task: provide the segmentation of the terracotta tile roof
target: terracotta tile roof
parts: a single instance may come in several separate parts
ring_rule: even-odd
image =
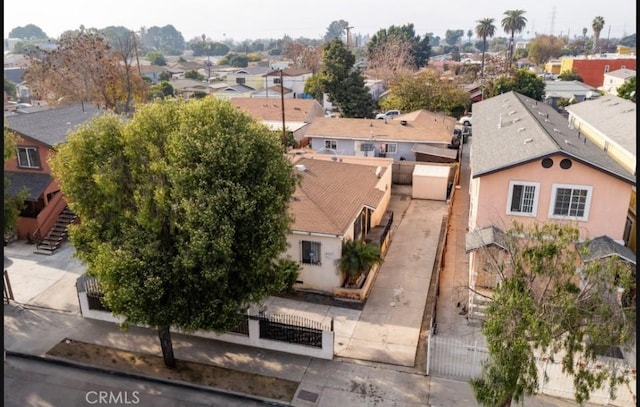
[[[350,139],[364,139],[368,140],[373,136],[379,141],[387,140],[400,141],[433,142],[450,143],[456,123],[455,118],[434,113],[424,110],[420,110],[399,116],[392,120],[371,119],[337,118],[319,118],[313,121],[306,133],[307,137],[324,137]],[[407,121],[406,125],[401,124],[402,119]]]
[[[230,103],[248,113],[254,118],[262,120],[281,121],[282,119],[281,101],[279,100],[264,98],[231,98]],[[309,122],[315,117],[324,117],[324,111],[318,102],[312,99],[286,99],[284,104],[285,108],[285,117],[287,121]]]
[[[291,229],[295,231],[313,232],[337,235],[342,235],[353,222],[364,206],[378,208],[385,192],[375,188],[380,180],[375,174],[377,166],[352,164],[328,160],[302,158],[295,163],[294,171],[300,171],[303,177],[290,203],[290,210],[295,219]],[[304,172],[297,169],[301,165],[305,167]],[[391,170],[389,166],[383,170]]]

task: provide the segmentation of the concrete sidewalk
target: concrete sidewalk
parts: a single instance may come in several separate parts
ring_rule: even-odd
[[[383,407],[400,406],[444,407],[449,406],[476,406],[469,383],[419,375],[397,366],[340,358],[330,361],[243,346],[178,334],[172,334],[175,356],[181,360],[194,361],[232,369],[300,382],[296,394],[290,405],[300,407],[373,406]],[[5,348],[10,351],[43,356],[47,351],[65,338],[105,345],[121,349],[160,355],[161,351],[156,330],[134,327],[124,333],[113,323],[85,319],[78,315],[65,312],[10,305],[4,305],[4,338]],[[565,407],[578,405],[573,403],[544,397],[525,399],[524,407]],[[311,396],[315,401],[307,401]]]

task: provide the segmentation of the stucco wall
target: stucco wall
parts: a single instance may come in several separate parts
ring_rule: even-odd
[[[567,170],[561,169],[558,164],[565,157],[557,155],[552,157],[554,164],[549,170],[542,167],[539,160],[503,171],[481,177],[481,181],[477,196],[477,214],[471,228],[479,228],[492,225],[505,229],[510,229],[513,220],[526,224],[536,222],[559,221],[555,219],[549,219],[549,209],[552,202],[552,184],[567,184],[593,187],[588,217],[587,221],[575,221],[582,237],[593,238],[600,235],[607,235],[613,239],[622,240],[624,228],[631,192],[631,185],[574,160],[571,168]],[[507,215],[507,206],[509,190],[509,181],[517,181],[540,182],[540,187],[538,196],[537,213],[535,217]]]
[[[298,278],[302,283],[294,285],[294,288],[306,289],[325,292],[333,294],[333,288],[342,284],[342,278],[338,273],[334,262],[341,256],[342,244],[342,240],[338,237],[332,237],[290,233],[288,237],[289,248],[286,253],[286,257],[288,257],[295,261],[299,262],[302,269]],[[308,241],[319,242],[321,245],[321,263],[318,265],[306,264],[302,263],[301,241]]]

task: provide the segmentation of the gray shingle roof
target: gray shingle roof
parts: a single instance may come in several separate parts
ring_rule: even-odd
[[[493,226],[486,227],[469,232],[465,235],[465,248],[467,252],[475,250],[493,245],[506,250],[508,247],[508,236],[500,229],[492,225]]]
[[[31,200],[37,200],[47,187],[52,181],[51,175],[45,173],[19,172],[5,171],[5,174],[9,182],[9,186],[6,192],[8,196],[15,197],[26,188],[28,194],[26,199]]]
[[[585,262],[609,257],[613,256],[617,256],[635,265],[636,263],[636,256],[631,249],[615,241],[608,236],[604,235],[592,239],[589,241],[587,254],[582,257]]]
[[[84,108],[82,105],[74,105],[60,108],[50,109],[24,114],[9,116],[5,117],[5,123],[8,128],[18,133],[22,136],[28,137],[51,147],[55,146],[65,141],[68,134],[78,126],[89,121],[95,116],[107,113],[108,112],[90,104],[84,104]]]
[[[561,154],[635,185],[635,177],[577,131],[579,130],[569,128],[569,122],[551,106],[514,92],[509,92],[476,103],[474,107],[473,142],[470,153],[472,177],[477,177],[499,171],[551,155]]]
[[[587,95],[598,96],[595,88],[579,81],[545,81],[545,97],[562,98],[570,99],[576,96],[581,96],[586,97]]]
[[[617,143],[635,156],[637,143],[636,138],[636,115],[637,113],[636,104],[630,101],[619,97],[615,95],[606,95],[598,97],[598,99],[586,101],[565,107],[570,114],[575,115],[595,129]]]

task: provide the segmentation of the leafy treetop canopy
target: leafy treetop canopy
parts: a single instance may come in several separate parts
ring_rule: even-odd
[[[105,295],[104,300],[114,314],[124,316],[127,323],[192,330],[227,331],[237,322],[238,313],[254,302],[282,287],[283,275],[276,260],[287,248],[286,237],[291,220],[287,208],[296,180],[290,164],[283,153],[279,138],[263,126],[225,101],[207,98],[193,101],[168,100],[143,105],[128,123],[114,115],[106,115],[73,132],[51,161],[51,165],[71,208],[79,215],[81,222],[71,228],[70,235],[79,258],[86,262],[89,274],[97,276]]]

